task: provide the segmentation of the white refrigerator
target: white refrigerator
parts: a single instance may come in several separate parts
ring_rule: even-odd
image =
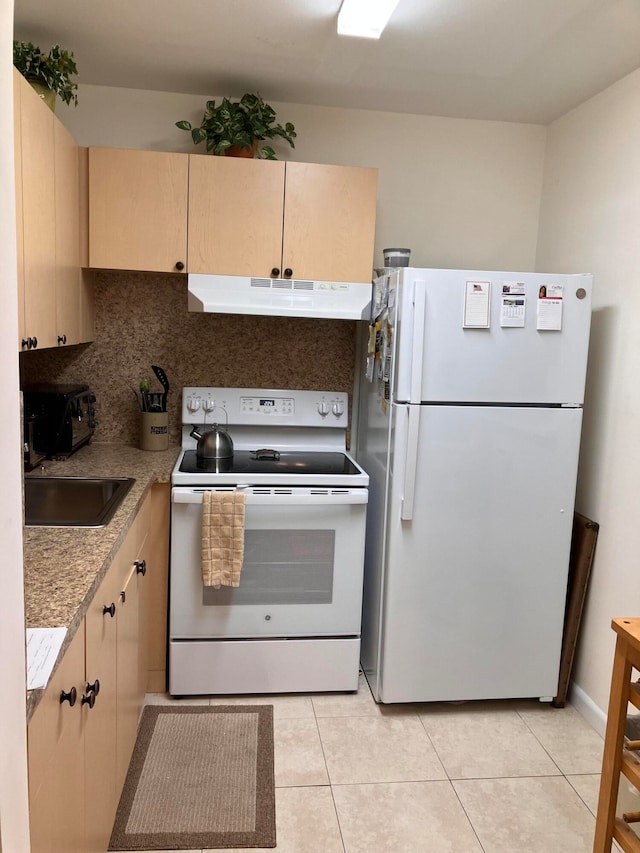
[[[406,268],[391,272],[374,281],[373,320],[361,340],[363,369],[358,391],[357,458],[370,475],[362,635],[362,665],[377,701],[390,703],[533,697],[549,700],[557,694],[590,326],[592,276]]]

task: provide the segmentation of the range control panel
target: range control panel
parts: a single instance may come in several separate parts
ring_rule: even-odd
[[[267,389],[236,389],[205,387],[184,387],[182,402],[182,423],[203,423],[226,422],[235,424],[254,425],[269,423],[296,426],[321,426],[346,428],[348,417],[348,395],[342,392],[320,391],[298,391]]]

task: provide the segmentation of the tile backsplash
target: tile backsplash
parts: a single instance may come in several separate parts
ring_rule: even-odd
[[[21,382],[88,382],[97,397],[96,441],[138,445],[139,436],[139,413],[132,388],[143,378],[148,378],[152,390],[162,390],[151,369],[152,363],[163,367],[171,385],[168,401],[170,442],[180,443],[179,417],[182,387],[190,385],[240,387],[288,388],[352,392],[355,355],[356,323],[351,321],[188,313],[186,276],[104,271],[92,273],[95,301],[95,341],[90,344],[22,353],[20,357]]]

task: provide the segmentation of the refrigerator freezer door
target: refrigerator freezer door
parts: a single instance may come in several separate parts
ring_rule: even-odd
[[[397,292],[391,294],[391,322],[395,324],[397,346],[394,370],[394,399],[401,402],[443,402],[553,404],[583,404],[590,323],[592,277],[588,275],[550,275],[522,273],[416,269],[409,268],[393,275],[390,282],[392,292],[397,283]],[[463,328],[466,282],[490,282],[490,328]],[[551,292],[551,284],[562,287],[562,328],[558,331],[537,329],[540,286]],[[525,303],[524,327],[501,326],[503,289],[515,283],[523,284]]]
[[[421,406],[419,434],[419,465],[416,478],[412,521],[402,521],[405,469],[403,459],[408,423],[408,406],[394,406],[396,421],[393,440],[397,463],[390,472],[379,618],[381,630],[378,654],[370,657],[376,699],[385,702],[435,701],[554,696],[557,690],[582,409]],[[369,601],[376,601],[375,575],[367,562],[366,571]],[[371,647],[364,627],[373,621],[367,616],[363,628],[363,648]]]

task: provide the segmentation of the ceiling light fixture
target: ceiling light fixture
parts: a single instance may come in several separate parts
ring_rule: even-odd
[[[378,39],[388,22],[399,1],[400,0],[343,0],[338,16],[337,25],[338,35]]]

